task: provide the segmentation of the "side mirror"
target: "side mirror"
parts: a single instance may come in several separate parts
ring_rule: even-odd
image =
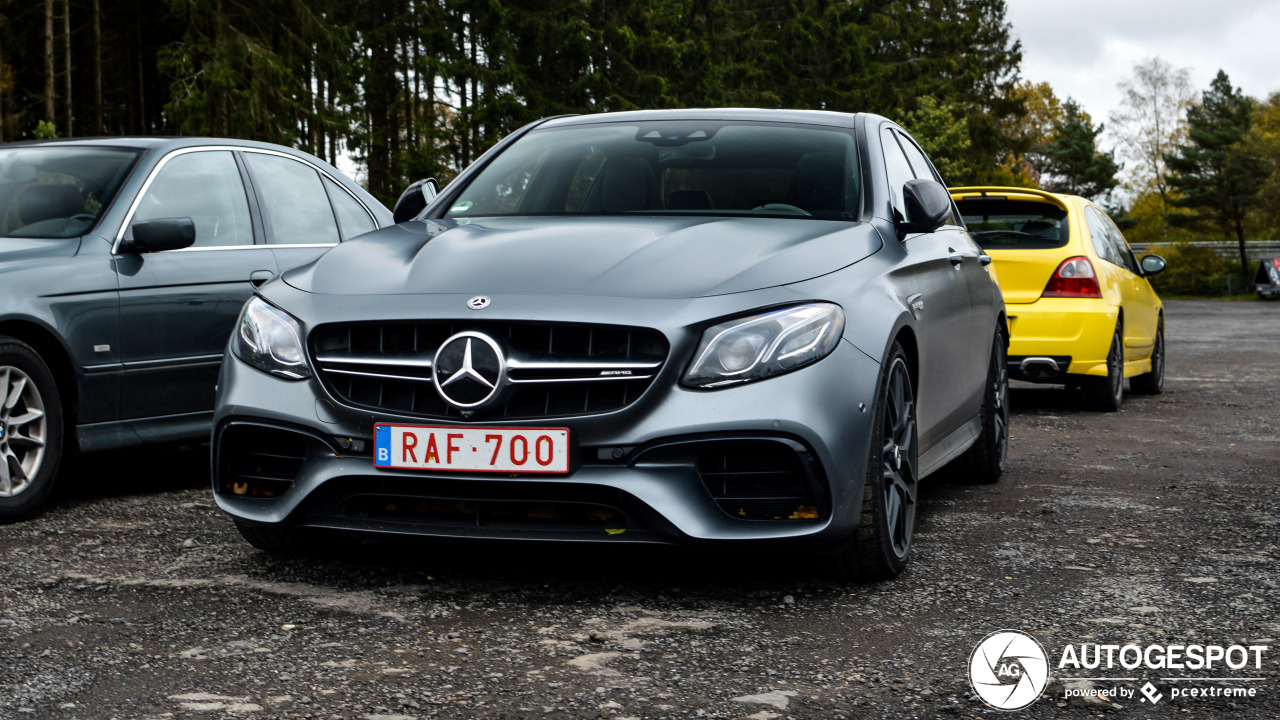
[[[137,253],[149,253],[180,249],[192,246],[196,239],[196,227],[189,217],[155,219],[132,224],[132,239],[122,247],[127,251]]]
[[[914,179],[905,183],[902,190],[907,217],[899,223],[899,233],[932,233],[944,224],[952,213],[952,207],[950,195],[946,188],[936,181],[924,179]]]
[[[1157,255],[1146,255],[1141,259],[1140,264],[1145,276],[1151,276],[1162,272],[1167,266],[1167,262],[1161,257]]]
[[[439,193],[439,187],[434,178],[426,178],[410,184],[401,195],[394,206],[393,213],[394,222],[398,224],[412,219],[422,212],[436,197]]]

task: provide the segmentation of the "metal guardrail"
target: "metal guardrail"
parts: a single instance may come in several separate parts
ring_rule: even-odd
[[[1246,251],[1250,258],[1271,257],[1280,257],[1280,241],[1246,241]],[[1225,257],[1237,260],[1239,251],[1238,243],[1231,241],[1207,241],[1192,243],[1197,246],[1210,247]],[[1131,248],[1136,255],[1146,254],[1149,243],[1130,243]]]

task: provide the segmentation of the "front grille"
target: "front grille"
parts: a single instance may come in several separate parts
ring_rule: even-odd
[[[226,428],[220,436],[217,468],[219,492],[245,497],[276,497],[291,487],[308,454],[310,447],[320,443],[306,435],[278,428],[247,424],[235,424]]]
[[[808,452],[794,443],[768,439],[753,440],[732,440],[710,443],[697,457],[697,469],[703,484],[723,511],[736,518],[758,520],[814,520],[823,516],[815,490],[818,479],[810,461],[805,460]]]
[[[491,419],[525,419],[597,414],[620,410],[637,400],[652,383],[666,359],[669,346],[664,336],[656,330],[621,326],[555,323],[425,321],[421,322],[333,324],[320,326],[311,333],[311,352],[319,379],[336,398],[348,405],[400,414],[454,420]],[[483,332],[501,345],[508,364],[508,384],[489,405],[466,413],[444,401],[431,381],[436,350],[450,337],[462,331]]]

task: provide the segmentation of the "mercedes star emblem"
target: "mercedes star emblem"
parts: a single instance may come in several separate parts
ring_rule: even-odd
[[[450,337],[439,348],[434,359],[432,376],[436,388],[443,399],[458,408],[475,408],[488,402],[497,394],[504,384],[506,373],[506,364],[501,350],[496,341],[483,333],[473,332],[463,332]]]
[[[473,310],[479,310],[488,307],[491,301],[489,297],[485,296],[476,296],[471,298],[467,302],[467,307]]]

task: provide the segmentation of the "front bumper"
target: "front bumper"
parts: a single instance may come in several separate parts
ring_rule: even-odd
[[[670,358],[646,394],[626,409],[602,415],[513,422],[477,421],[473,425],[567,427],[577,457],[569,474],[556,477],[408,471],[374,468],[370,450],[374,423],[420,423],[423,419],[345,407],[331,399],[316,378],[292,383],[268,376],[229,356],[223,364],[213,442],[215,496],[219,507],[244,523],[410,535],[664,543],[760,540],[815,544],[838,543],[851,535],[861,512],[863,474],[867,464],[869,424],[879,370],[879,364],[845,341],[817,364],[778,377],[715,391],[690,390],[677,385],[692,350],[674,342]],[[738,506],[710,491],[703,465],[707,452],[726,450],[732,455],[763,448],[779,457],[791,453],[812,492],[812,503],[798,503],[790,515],[779,505],[778,520],[760,518],[759,505]],[[236,465],[245,444],[277,432],[295,450],[276,476],[289,479],[250,490]]]
[[[1008,353],[1012,377],[1039,382],[1065,381],[1066,374],[1105,377],[1107,373],[1106,361],[1119,314],[1119,308],[1101,299],[1075,298],[1042,298],[1032,303],[1007,305],[1011,339]],[[1061,368],[1057,376],[1022,372],[1021,363],[1028,358],[1053,358]]]

